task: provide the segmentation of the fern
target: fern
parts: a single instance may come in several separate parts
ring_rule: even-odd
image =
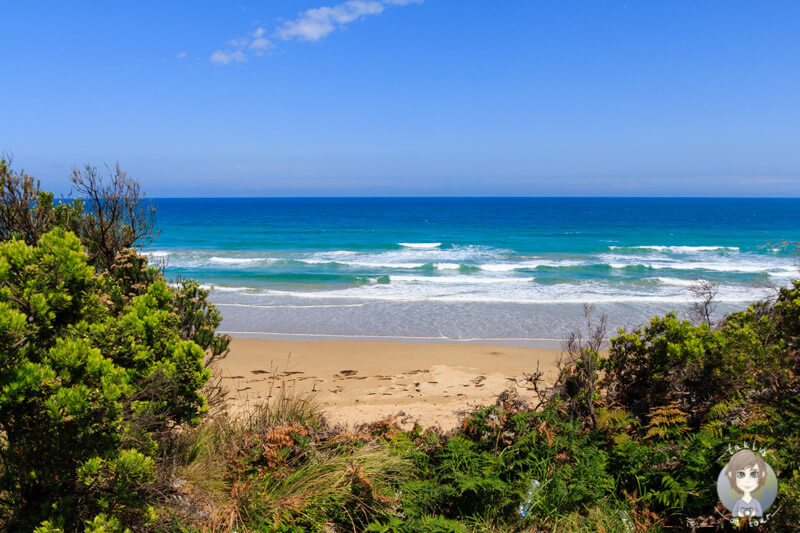
[[[708,411],[706,418],[710,421],[714,421],[722,419],[729,413],[732,408],[737,406],[741,403],[738,401],[721,401],[712,406]]]
[[[650,410],[650,420],[647,426],[648,430],[644,438],[657,438],[665,439],[680,436],[688,430],[687,419],[686,414],[678,408],[677,402],[672,402],[664,406],[655,407]]]
[[[608,430],[610,431],[630,428],[636,421],[634,417],[625,409],[614,409],[598,408],[596,412],[597,426],[597,430],[601,431]]]
[[[652,492],[649,497],[653,498],[663,506],[669,508],[683,508],[690,496],[695,497],[699,496],[699,492],[697,489],[697,480],[687,479],[679,481],[668,474],[664,474],[661,480],[662,490]]]

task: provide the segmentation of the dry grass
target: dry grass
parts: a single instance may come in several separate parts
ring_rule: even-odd
[[[355,439],[342,439],[339,431],[328,428],[313,397],[307,394],[297,394],[281,385],[268,402],[255,406],[238,416],[230,416],[221,411],[207,418],[201,426],[184,431],[176,444],[172,462],[175,466],[170,473],[172,490],[165,496],[161,514],[185,525],[190,524],[207,531],[231,531],[273,526],[289,516],[314,520],[314,510],[324,507],[354,524],[391,508],[394,503],[394,487],[413,473],[410,459],[394,454],[386,445]]]

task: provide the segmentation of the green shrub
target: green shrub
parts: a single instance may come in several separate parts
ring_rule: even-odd
[[[414,533],[423,531],[430,533],[467,533],[466,526],[457,521],[448,519],[438,516],[426,516],[418,518],[406,520],[394,517],[387,523],[374,522],[368,526],[365,531],[376,533]]]
[[[76,235],[56,228],[40,238],[37,247],[15,240],[0,243],[0,432],[0,486],[9,528],[30,529],[46,520],[71,530],[102,512],[111,525],[116,519],[126,524],[150,520],[145,501],[145,486],[152,480],[158,436],[180,424],[196,422],[205,409],[205,401],[198,391],[210,376],[203,364],[204,352],[196,343],[181,339],[176,294],[159,278],[124,303],[114,304],[104,290],[118,282],[107,274],[96,275]]]

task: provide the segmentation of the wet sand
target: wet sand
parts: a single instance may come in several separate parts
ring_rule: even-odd
[[[223,378],[223,384],[230,392],[230,411],[241,413],[251,406],[279,396],[285,386],[287,394],[312,394],[330,423],[350,426],[393,416],[405,427],[416,422],[428,427],[435,425],[446,431],[458,425],[460,414],[477,405],[491,404],[502,391],[514,386],[522,396],[531,397],[532,387],[524,379],[524,374],[532,374],[539,367],[545,382],[551,382],[557,374],[556,363],[560,351],[556,350],[461,343],[418,343],[367,341],[341,341],[273,340],[233,338],[230,355],[218,364],[218,371]]]

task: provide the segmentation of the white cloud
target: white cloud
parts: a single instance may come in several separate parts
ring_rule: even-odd
[[[249,48],[259,50],[265,50],[271,46],[271,42],[265,38],[261,37],[252,40],[249,45]]]
[[[211,55],[210,60],[213,63],[221,65],[226,65],[233,62],[243,62],[247,61],[246,55],[240,50],[217,50]]]
[[[274,46],[271,41],[264,37],[266,31],[263,27],[259,27],[248,35],[250,39],[247,45],[248,48],[254,51],[253,53],[257,55],[262,55],[267,50]]]
[[[260,27],[254,31],[247,34],[247,36],[234,39],[228,42],[233,49],[215,51],[210,58],[211,62],[220,65],[226,65],[235,62],[247,62],[247,51],[257,56],[263,55],[265,51],[273,47],[273,43],[263,36],[266,32],[264,28]]]
[[[237,38],[230,41],[229,44],[235,47],[240,48],[247,46],[249,42],[249,38],[247,37],[240,37],[242,38]]]
[[[178,56],[175,56],[179,59],[183,59],[187,57],[187,53],[186,52],[182,52],[176,55]]]
[[[389,6],[399,6],[422,3],[424,0],[348,0],[336,5],[309,9],[298,14],[297,18],[285,22],[274,31],[274,37],[286,41],[295,39],[303,41],[318,41],[338,29],[344,28],[349,23],[382,13]],[[265,37],[267,32],[262,26],[244,36],[229,41],[230,48],[226,50],[216,50],[209,59],[215,64],[226,65],[230,63],[247,61],[248,55],[262,56],[266,51],[275,47],[274,43]]]
[[[335,30],[351,22],[369,15],[381,14],[385,7],[384,3],[376,0],[350,0],[332,7],[323,7],[311,9],[301,13],[297,19],[285,23],[276,31],[276,35],[283,40],[297,39],[308,41],[316,41],[326,36]]]

